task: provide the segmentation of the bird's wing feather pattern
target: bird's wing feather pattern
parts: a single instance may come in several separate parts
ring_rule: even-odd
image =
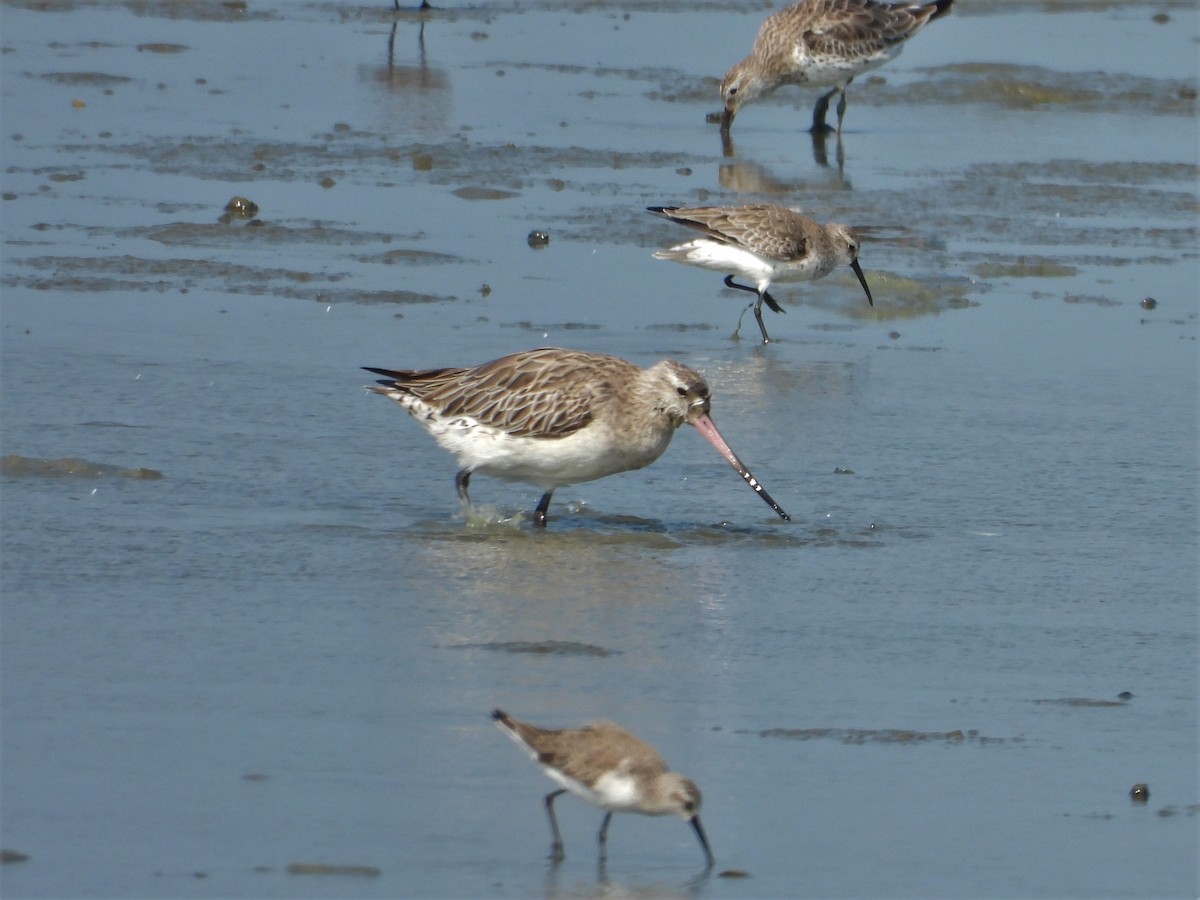
[[[943,9],[936,4],[920,5],[878,3],[859,0],[826,0],[823,11],[810,28],[804,30],[803,39],[812,57],[828,56],[850,58],[869,56],[905,41]]]
[[[444,369],[417,371],[371,370],[387,376],[383,384],[414,396],[436,409],[442,417],[466,417],[515,436],[551,438],[564,437],[586,427],[594,418],[594,404],[612,394],[611,382],[594,375],[634,365],[617,358],[581,352],[545,348],[510,355],[471,369]],[[581,367],[587,367],[589,377],[577,377]]]
[[[655,212],[679,224],[704,232],[710,239],[744,248],[764,256],[779,260],[795,260],[805,255],[807,247],[804,231],[799,224],[803,219],[798,213],[776,204],[752,204],[736,207],[654,208]]]
[[[589,724],[582,728],[557,731],[539,731],[533,743],[539,763],[559,769],[567,776],[589,785],[602,773],[613,770],[628,775],[644,774],[652,778],[668,770],[665,762],[655,749],[614,723],[602,721]]]

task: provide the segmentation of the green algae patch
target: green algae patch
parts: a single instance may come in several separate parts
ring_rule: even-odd
[[[160,471],[147,468],[125,468],[120,466],[95,462],[76,457],[54,458],[33,458],[16,455],[6,455],[0,458],[0,475],[8,477],[60,477],[93,478],[116,477],[144,480],[158,480],[164,477]]]

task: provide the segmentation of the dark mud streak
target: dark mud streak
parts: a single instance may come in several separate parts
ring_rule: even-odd
[[[595,645],[573,641],[547,640],[545,641],[513,641],[470,643],[450,645],[451,649],[477,649],[516,654],[605,657],[621,655],[622,651],[608,649]]]

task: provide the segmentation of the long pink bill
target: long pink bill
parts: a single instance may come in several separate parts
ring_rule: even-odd
[[[764,501],[785,521],[791,521],[790,517],[773,499],[742,462],[725,441],[708,415],[703,414],[690,421],[698,430],[738,472],[746,483],[757,492]]]

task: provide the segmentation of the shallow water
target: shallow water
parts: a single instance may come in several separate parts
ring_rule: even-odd
[[[740,114],[728,156],[711,124],[717,77],[747,50],[765,10],[733,4],[543,3],[392,14],[388,4],[183,2],[9,3],[3,7],[3,391],[0,844],[30,859],[0,866],[4,896],[1195,896],[1197,892],[1197,15],[1190,3],[965,3],[850,93],[844,141],[816,147],[804,132],[813,94],[786,90]],[[689,428],[651,468],[559,491],[547,534],[529,528],[536,489],[476,478],[477,514],[465,520],[453,492],[453,463],[393,404],[363,391],[360,367],[464,364],[539,345],[577,346],[647,363],[674,356],[707,375],[722,433],[794,520],[783,525]],[[775,345],[728,340],[742,303],[714,274],[650,259],[681,232],[641,211],[647,205],[766,198],[862,226],[873,310],[850,272],[773,291],[788,311],[768,321]],[[678,821],[617,817],[604,871],[594,864],[599,812],[569,797],[557,803],[569,858],[551,869],[542,797],[552,786],[487,720],[494,706],[550,726],[612,717],[650,741],[700,785],[717,868],[704,874],[693,834]],[[234,195],[258,204],[258,223],[219,220]]]

